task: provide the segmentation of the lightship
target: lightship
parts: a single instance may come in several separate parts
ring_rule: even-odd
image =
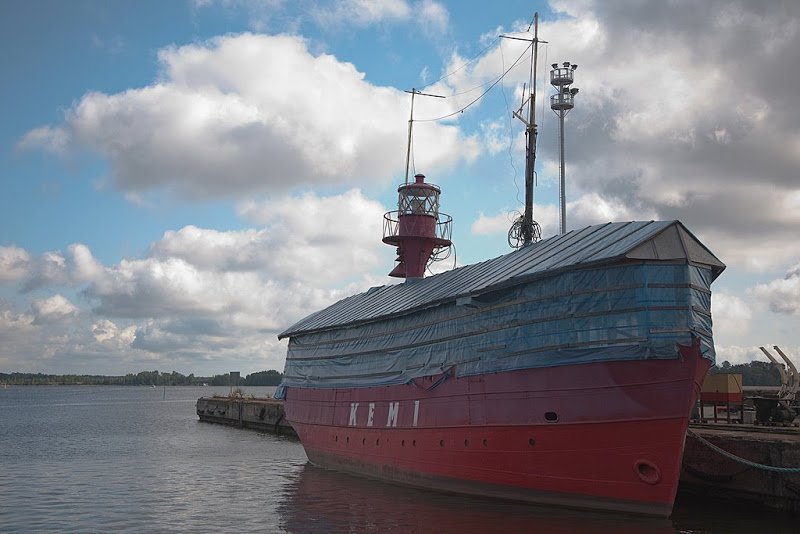
[[[425,488],[541,503],[669,516],[676,494],[689,415],[705,375],[714,360],[709,288],[726,266],[679,221],[613,222],[565,232],[537,242],[530,202],[520,222],[525,244],[520,249],[490,260],[424,278],[427,262],[451,244],[451,218],[439,211],[441,189],[418,175],[398,188],[398,210],[384,215],[384,242],[398,248],[397,264],[389,275],[405,278],[405,283],[381,286],[344,299],[297,322],[278,336],[289,340],[284,377],[276,396],[284,398],[287,419],[297,431],[310,462],[319,466]],[[536,127],[529,119],[526,181],[532,185]]]

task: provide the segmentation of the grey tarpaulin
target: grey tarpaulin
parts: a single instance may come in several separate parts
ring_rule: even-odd
[[[678,222],[606,224],[552,238],[492,260],[411,283],[376,288],[344,300],[299,322],[280,336],[290,338],[284,377],[277,395],[282,395],[285,387],[361,387],[407,383],[414,378],[436,374],[453,367],[459,376],[518,369],[603,361],[677,357],[677,344],[690,344],[693,336],[699,337],[705,357],[714,358],[710,309],[710,284],[725,266]],[[401,298],[388,293],[408,289],[405,309]]]

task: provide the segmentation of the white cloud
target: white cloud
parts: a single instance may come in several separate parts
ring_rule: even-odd
[[[759,284],[750,291],[755,297],[769,306],[770,310],[776,313],[791,315],[800,317],[800,264],[798,264],[788,270],[786,276],[782,279],[773,280],[765,284]]]
[[[639,212],[632,208],[612,199],[606,199],[595,193],[591,193],[580,196],[577,200],[567,203],[567,230],[576,230],[591,225],[604,223],[610,221],[646,220],[654,218],[648,214]],[[506,234],[519,213],[504,211],[498,214],[491,216],[480,213],[478,218],[472,223],[471,230],[474,235]],[[550,204],[536,204],[534,208],[534,219],[540,226],[543,238],[558,234],[560,213],[558,206]]]
[[[575,17],[542,26],[551,43],[549,55],[577,62],[576,85],[582,88],[567,122],[567,149],[571,170],[568,191],[593,193],[659,219],[683,219],[723,260],[757,269],[771,269],[800,253],[793,236],[800,221],[800,210],[786,201],[799,190],[796,178],[800,165],[789,158],[792,126],[800,117],[793,103],[792,82],[787,79],[777,88],[757,82],[774,76],[787,77],[785,60],[800,43],[797,25],[798,6],[784,5],[767,13],[749,4],[711,1],[693,9],[688,19],[681,3],[622,7],[613,4],[589,2],[571,11]],[[770,52],[741,45],[744,35],[781,35]],[[580,25],[597,27],[595,32],[573,32]],[[555,153],[554,140],[542,147],[545,153]]]
[[[7,369],[19,369],[32,355],[25,341],[36,339],[35,332],[39,329],[34,324],[34,316],[28,313],[19,313],[14,310],[10,303],[0,299],[0,338],[2,342],[0,346],[0,368]],[[36,346],[36,353],[41,352],[41,346]]]
[[[475,235],[490,235],[507,234],[512,225],[521,214],[516,211],[504,210],[495,215],[488,216],[481,212],[478,217],[471,225],[471,232]],[[543,238],[549,237],[558,233],[558,207],[547,204],[539,204],[534,206],[533,220],[539,224]]]
[[[23,249],[13,245],[4,247],[0,245],[0,283],[15,282],[27,276],[31,258],[28,252]]]
[[[300,317],[354,291],[385,281],[379,248],[381,206],[355,190],[335,197],[287,194],[320,185],[344,187],[387,181],[403,167],[408,96],[394,88],[371,85],[360,70],[296,36],[243,34],[160,51],[161,76],[154,84],[114,94],[87,93],[66,112],[63,122],[32,129],[18,144],[25,149],[44,147],[66,156],[87,148],[109,160],[111,180],[130,200],[146,204],[151,193],[168,190],[193,198],[252,198],[253,192],[269,192],[270,200],[241,202],[238,212],[256,227],[229,232],[189,225],[163,234],[146,256],[103,266],[82,243],[35,257],[15,246],[0,247],[0,281],[27,289],[20,301],[61,291],[61,286],[80,287],[97,313],[93,318],[58,294],[17,305],[0,305],[0,361],[7,362],[17,354],[39,354],[33,361],[57,362],[81,355],[99,360],[201,362],[234,357],[261,364],[266,354],[279,366],[283,350],[272,334]],[[563,17],[540,22],[549,61],[568,59],[579,64],[577,105],[567,118],[568,228],[573,229],[607,220],[680,219],[726,262],[738,268],[765,271],[800,259],[800,190],[799,111],[794,90],[800,66],[799,4],[775,2],[767,11],[752,3],[710,0],[690,7],[680,1],[622,4],[588,1],[550,3]],[[496,156],[505,145],[499,124],[477,120],[476,135],[464,133],[460,114],[447,125],[420,122],[415,129],[418,167],[442,167],[472,159],[481,149]],[[446,31],[450,14],[436,1],[338,2],[327,13],[352,27],[413,23],[424,32]],[[760,316],[746,300],[725,291],[714,294],[719,357],[735,362],[759,356],[739,334]],[[525,43],[505,41],[428,91],[451,95],[495,79],[524,49]],[[749,294],[781,315],[785,325],[800,313],[798,273],[791,269],[785,278],[758,285]],[[539,148],[539,182],[550,186],[558,172],[554,116],[548,112],[542,120]],[[454,111],[478,95],[474,91],[440,103],[420,98],[414,115],[422,119]],[[506,213],[487,213],[472,223],[473,234],[505,233],[510,225]],[[558,207],[537,204],[535,216],[548,236],[558,231]],[[504,81],[518,93],[529,72],[525,60]],[[461,54],[453,53],[444,73],[465,63]],[[256,3],[224,0],[218,4],[237,10]],[[775,337],[795,333],[775,328]],[[213,3],[195,0],[196,9]]]
[[[256,191],[286,190],[307,184],[352,184],[388,181],[403,165],[407,96],[401,90],[371,85],[355,67],[327,54],[311,55],[303,38],[285,35],[272,36],[246,34],[216,38],[205,43],[162,49],[158,55],[164,72],[159,83],[111,95],[89,92],[67,111],[63,124],[33,129],[19,142],[22,148],[41,146],[63,153],[85,147],[109,159],[114,186],[130,194],[163,188],[191,197],[235,196]],[[416,140],[427,149],[416,156],[417,164],[432,169],[477,155],[477,139],[464,139],[455,126],[430,123],[416,132]]]
[[[225,11],[234,13],[238,11],[243,11],[247,16],[250,28],[256,31],[263,31],[267,28],[274,17],[281,14],[285,1],[283,0],[191,0],[190,3],[194,9],[199,9],[212,7],[216,4],[222,7]]]
[[[106,38],[104,38],[96,34],[92,34],[90,40],[91,44],[95,47],[104,50],[110,54],[115,55],[122,53],[125,49],[126,45],[125,39],[121,35],[117,34]]]
[[[567,202],[567,230],[579,229],[590,225],[604,223],[610,221],[649,220],[657,218],[654,213],[645,211],[615,198],[608,198],[596,193],[588,193],[581,196],[576,200]]]
[[[510,146],[510,140],[508,136],[507,123],[499,120],[494,121],[486,121],[481,124],[483,142],[490,154],[496,154],[504,150],[508,150]]]
[[[795,93],[800,57],[794,52],[800,45],[800,3],[780,1],[767,11],[749,2],[711,1],[689,7],[684,1],[623,5],[611,2],[549,2],[562,17],[540,20],[540,36],[547,40],[547,63],[568,60],[578,64],[575,85],[581,89],[566,122],[568,229],[606,220],[657,219],[684,221],[724,262],[766,272],[800,256],[800,244],[795,236],[800,220],[800,166],[796,126],[800,119]],[[493,80],[524,50],[525,42],[501,40],[467,66],[464,56],[454,53],[443,72],[456,72],[427,90],[451,96]],[[550,182],[558,175],[558,142],[556,115],[546,111],[539,123],[538,164],[540,184]],[[522,61],[503,81],[518,93],[529,74],[527,61]],[[497,135],[484,135],[482,140],[493,154],[502,146]],[[456,109],[478,95],[470,93],[447,99]],[[554,91],[545,83],[537,103]],[[527,21],[513,26],[525,31]],[[746,46],[747,38],[758,45]]]
[[[198,321],[194,325],[216,330],[221,324],[226,337],[234,337],[244,332],[276,333],[304,315],[330,302],[335,292],[317,284],[313,286],[297,281],[276,282],[257,272],[225,272],[201,269],[178,258],[149,258],[142,260],[124,260],[109,269],[103,280],[90,284],[83,292],[95,304],[93,311],[103,317],[139,320],[152,319],[163,321],[173,321],[177,318]],[[299,277],[305,276],[300,268]]]
[[[66,260],[63,254],[58,251],[47,251],[32,264],[32,271],[29,275],[23,287],[25,291],[33,290],[46,285],[59,285],[67,283]]]
[[[421,29],[428,37],[434,37],[447,31],[449,24],[449,13],[443,4],[435,0],[419,0],[411,2],[407,0],[338,0],[287,2],[283,0],[192,0],[191,4],[196,10],[218,6],[230,13],[245,13],[249,27],[255,31],[262,32],[276,26],[289,27],[295,33],[307,19],[314,23],[323,31],[340,30],[347,28],[363,29],[375,26],[404,25],[410,24]]]
[[[24,258],[30,271],[28,278],[16,276],[14,282],[33,291],[22,295],[20,304],[29,298],[30,313],[17,313],[11,304],[0,301],[0,336],[7,345],[0,348],[0,361],[15,361],[14,369],[74,369],[88,361],[99,370],[108,367],[181,363],[192,372],[221,361],[243,362],[247,369],[281,368],[286,346],[274,339],[276,334],[304,316],[342,298],[372,286],[397,282],[380,273],[390,270],[394,250],[381,244],[383,205],[354,190],[325,198],[311,193],[241,204],[239,214],[259,227],[227,232],[190,226],[164,233],[143,258],[125,259],[107,266],[100,263],[85,244],[72,244],[66,253],[51,251],[33,259],[23,248],[3,250],[9,266]],[[77,287],[84,303],[82,310],[58,292],[63,287]],[[23,354],[29,355],[23,363],[18,356]]]
[[[274,280],[335,284],[373,270],[382,262],[381,247],[383,213],[387,211],[380,203],[367,198],[358,189],[324,198],[309,192],[297,197],[282,197],[262,202],[248,201],[238,207],[239,215],[262,228],[227,232],[202,229],[190,226],[175,232],[167,232],[161,240],[153,245],[152,252],[155,258],[179,258],[198,268],[217,271],[259,271],[267,273]]]
[[[24,279],[23,290],[29,291],[48,286],[63,286],[74,287],[83,283],[100,278],[104,272],[103,266],[95,259],[87,246],[76,242],[68,247],[69,254],[65,256],[61,251],[49,251],[44,253],[38,258],[30,258],[27,252],[23,251],[28,258],[25,272],[20,274],[19,279]]]
[[[113,343],[122,348],[128,346],[133,340],[135,333],[135,327],[129,327],[125,329],[120,329],[115,322],[105,319],[101,319],[91,325],[91,333],[96,341],[102,343]]]
[[[339,0],[323,7],[319,7],[313,10],[312,14],[319,24],[323,26],[334,25],[353,25],[362,27],[379,23],[404,21],[408,19],[412,11],[408,3],[404,0]]]
[[[71,257],[71,262],[72,270],[71,277],[77,283],[81,283],[97,279],[104,274],[104,267],[93,256],[89,248],[82,243],[73,244],[68,247]]]
[[[723,291],[714,291],[712,298],[712,308],[714,335],[718,339],[745,335],[749,330],[752,323],[752,311],[749,305],[742,299],[736,296]]]
[[[34,300],[31,305],[34,317],[33,324],[46,324],[50,323],[63,322],[79,314],[79,309],[67,299],[61,295],[57,294],[48,298]]]
[[[94,311],[101,316],[140,319],[154,318],[163,321],[174,321],[176,317],[196,321],[193,326],[213,330],[221,329],[228,332],[225,336],[236,336],[239,331],[276,333],[307,314],[328,304],[340,297],[373,285],[373,279],[365,280],[360,271],[345,271],[337,262],[360,268],[357,256],[327,254],[324,249],[314,249],[312,245],[304,251],[282,258],[282,250],[275,250],[263,272],[255,265],[248,271],[223,271],[218,268],[226,263],[222,257],[217,265],[207,264],[201,267],[177,257],[149,258],[142,260],[124,260],[108,270],[108,274],[100,281],[89,285],[84,293],[95,304]],[[341,281],[346,274],[357,280],[339,289],[334,289],[337,271]],[[203,263],[207,260],[201,257],[196,263]]]
[[[25,314],[15,313],[7,302],[0,300],[0,332],[4,340],[8,338],[10,333],[24,331],[29,331],[33,329],[34,316],[30,314]]]
[[[71,141],[69,133],[64,128],[45,126],[41,126],[30,131],[18,142],[18,148],[22,150],[31,150],[41,147],[45,147],[49,150],[57,154],[63,155],[67,153]]]
[[[434,0],[422,0],[415,5],[417,15],[428,35],[433,36],[447,32],[449,25],[449,13],[444,5]]]
[[[518,215],[513,212],[502,212],[493,216],[487,216],[481,212],[478,218],[471,224],[471,232],[475,235],[487,235],[507,233],[509,229]]]

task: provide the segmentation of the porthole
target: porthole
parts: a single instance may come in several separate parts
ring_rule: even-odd
[[[439,444],[442,449],[444,446],[444,440],[440,440]]]
[[[488,440],[483,438],[482,443],[484,447],[488,447]]]
[[[534,438],[530,438],[528,441],[530,446],[534,446],[535,444],[535,440]]]
[[[378,439],[376,439],[376,446],[379,446],[380,440]]]
[[[366,439],[364,438],[362,438],[362,445],[365,445],[366,441]]]
[[[559,419],[558,414],[555,412],[549,411],[544,414],[545,420],[548,422],[552,422],[550,423],[557,422]]]
[[[653,463],[647,460],[640,460],[635,461],[634,467],[636,472],[641,480],[646,483],[652,485],[656,485],[661,479],[660,469]]]
[[[405,445],[405,440],[401,440],[401,446],[404,447]]]
[[[412,447],[415,447],[416,445],[416,440],[413,440],[412,443]]]

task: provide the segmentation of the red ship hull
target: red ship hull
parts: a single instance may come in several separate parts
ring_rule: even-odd
[[[438,376],[421,378],[405,385],[339,389],[287,388],[286,415],[300,437],[310,461],[318,466],[431,489],[542,503],[668,516],[671,512],[678,483],[689,414],[711,362],[701,356],[699,343],[680,349],[679,359],[616,361],[520,370],[457,378],[453,368]]]

